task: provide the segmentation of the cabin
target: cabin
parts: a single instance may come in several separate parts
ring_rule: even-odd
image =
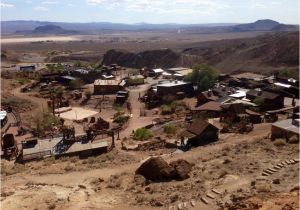
[[[220,107],[222,107],[222,112],[220,118],[220,122],[228,121],[231,122],[239,122],[242,118],[246,117],[246,114],[244,105],[241,103],[232,103],[230,104],[224,104]]]
[[[264,100],[263,108],[266,110],[271,110],[280,109],[284,107],[284,97],[280,94],[266,91],[256,90],[251,90],[246,93],[246,98],[252,101],[253,101],[259,96],[263,98]]]
[[[210,101],[216,101],[218,98],[218,96],[214,95],[212,91],[208,90],[209,91],[204,91],[200,93],[196,96],[197,98],[197,104],[200,105],[204,104]]]
[[[157,87],[157,94],[160,98],[161,97],[169,95],[173,95],[174,96],[179,94],[182,93],[186,95],[191,95],[194,93],[194,89],[191,83],[189,83],[181,81],[173,80],[175,81],[171,81],[164,83],[158,84]]]
[[[193,107],[191,108],[191,112],[193,116],[206,115],[204,116],[211,117],[219,117],[222,111],[221,104],[221,103],[214,101],[210,101],[206,103],[199,106]]]
[[[196,120],[188,127],[186,131],[185,131],[180,134],[181,138],[183,138],[187,139],[187,145],[194,146],[200,146],[208,144],[214,142],[218,140],[218,135],[219,129],[210,123],[206,121],[202,120]]]
[[[105,80],[99,79],[94,81],[94,93],[95,95],[110,94],[115,94],[119,91],[123,89],[125,85],[126,84],[124,80],[120,81],[121,80]]]

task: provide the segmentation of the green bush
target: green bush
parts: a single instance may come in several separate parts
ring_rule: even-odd
[[[152,138],[152,135],[150,131],[148,129],[144,128],[140,128],[136,130],[133,136],[133,139],[136,140],[146,140],[150,138],[151,136]]]
[[[163,115],[172,114],[174,111],[170,105],[162,105],[161,108],[161,112]]]
[[[164,132],[168,134],[175,134],[176,132],[176,126],[173,124],[166,124],[164,127]]]
[[[258,106],[261,107],[263,106],[265,101],[263,97],[259,96],[257,96],[254,100],[253,102]]]
[[[129,117],[130,116],[119,115],[121,116],[117,116],[114,120],[113,122],[120,124],[118,125],[123,125],[124,124],[128,121]]]
[[[18,77],[20,78],[16,78],[16,79],[18,82],[19,83],[22,85],[30,83],[30,79],[26,78]]]
[[[92,95],[92,92],[89,90],[88,90],[86,91],[85,92],[85,96],[88,101],[91,97]]]

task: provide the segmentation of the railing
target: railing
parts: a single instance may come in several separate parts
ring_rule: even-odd
[[[36,159],[40,159],[44,157],[45,156],[50,156],[51,154],[51,150],[47,150],[45,151],[40,152],[29,154],[23,155],[22,160],[24,161]]]

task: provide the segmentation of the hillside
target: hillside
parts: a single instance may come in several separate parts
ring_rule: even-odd
[[[283,33],[267,34],[253,38],[225,40],[206,42],[195,44],[188,48],[182,49],[177,52],[169,49],[146,51],[139,53],[134,53],[125,51],[111,50],[106,53],[103,58],[103,64],[118,63],[119,65],[131,67],[140,68],[145,66],[152,67],[158,67],[191,66],[195,63],[207,63],[216,67],[222,72],[244,71],[269,72],[284,67],[289,67],[298,69],[299,63],[299,45],[298,32],[291,32],[287,33]]]
[[[167,67],[174,66],[178,64],[178,60],[180,60],[181,55],[169,49],[162,49],[160,50],[156,50],[146,51],[139,53],[133,53],[126,51],[109,50],[104,56],[103,59],[103,64],[106,64],[117,63],[122,66],[132,67],[137,68],[141,68],[146,66],[149,67]]]
[[[174,23],[158,24],[141,23],[133,24],[114,23],[106,22],[82,23],[51,22],[39,21],[1,21],[1,34],[11,34],[23,32],[27,32],[34,31],[37,27],[53,25],[58,26],[66,30],[77,31],[84,34],[89,33],[91,34],[106,31],[169,31],[176,32],[180,29],[182,33],[215,33],[230,32],[253,31],[292,31],[299,30],[299,26],[282,24],[272,20],[259,20],[253,23],[242,24],[232,23],[224,23],[202,24],[178,24]]]

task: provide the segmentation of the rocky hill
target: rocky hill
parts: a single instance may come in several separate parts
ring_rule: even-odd
[[[156,50],[146,51],[138,53],[134,53],[126,51],[110,50],[104,55],[103,60],[103,64],[119,63],[117,64],[119,65],[129,67],[137,68],[141,68],[146,66],[149,67],[170,67],[177,65],[182,55],[173,51],[169,49],[162,49],[160,50]]]
[[[145,51],[138,53],[134,53],[126,51],[111,50],[106,53],[103,58],[103,64],[117,63],[120,65],[129,67],[140,68],[145,66],[152,67],[160,67],[164,68],[178,66],[191,66],[196,63],[207,63],[214,66],[222,72],[244,71],[269,72],[280,68],[287,67],[299,69],[299,32],[283,32],[281,33],[268,34],[252,38],[240,39],[224,40],[198,43],[189,48],[183,49],[177,52],[169,49]]]
[[[48,25],[39,26],[34,29],[35,30],[29,31],[16,31],[17,34],[41,34],[39,35],[46,34],[76,34],[77,32],[78,31],[70,30],[66,30],[59,26],[55,25],[48,24]]]

